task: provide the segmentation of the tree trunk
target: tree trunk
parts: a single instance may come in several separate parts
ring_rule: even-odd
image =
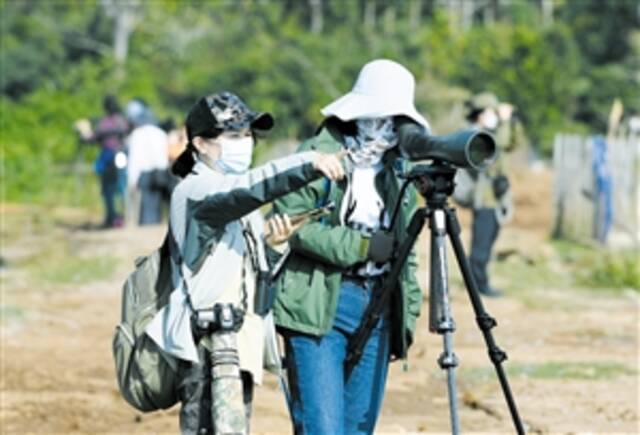
[[[461,14],[460,18],[461,26],[463,30],[467,30],[471,28],[473,24],[473,18],[476,6],[475,3],[476,0],[459,0],[461,4],[460,9],[460,14]]]
[[[460,30],[461,27],[463,27],[462,19],[463,15],[464,4],[467,0],[438,0],[439,5],[446,8],[449,21],[451,28],[455,30]]]
[[[129,38],[133,30],[133,25],[134,23],[132,14],[126,6],[125,8],[120,9],[116,17],[116,21],[114,29],[114,56],[118,64],[124,64],[126,60],[128,53]]]
[[[129,40],[135,26],[137,18],[136,15],[138,12],[140,4],[138,0],[102,0],[101,2],[106,14],[114,19],[113,38],[113,42],[114,58],[119,65],[123,65],[126,61],[128,53]]]
[[[369,31],[375,30],[376,20],[376,0],[365,0],[364,5],[364,27]]]
[[[416,30],[420,27],[421,21],[422,12],[423,4],[423,0],[410,0],[409,7],[409,26],[411,30]]]
[[[499,18],[499,0],[488,0],[486,5],[484,7],[483,20],[485,24],[492,24],[496,22]]]
[[[553,0],[541,0],[542,20],[542,25],[545,27],[549,26],[553,24],[554,7]]]
[[[391,35],[395,32],[396,14],[396,8],[392,3],[385,8],[383,18],[383,26],[385,35]]]
[[[311,32],[317,34],[321,33],[323,29],[323,0],[309,0],[309,4],[311,12]]]

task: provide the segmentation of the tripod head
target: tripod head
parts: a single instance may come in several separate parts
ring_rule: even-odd
[[[410,172],[399,176],[405,180],[403,184],[399,198],[395,205],[389,228],[393,228],[395,224],[405,192],[410,183],[413,182],[421,196],[425,198],[428,206],[432,208],[442,208],[446,205],[448,197],[453,193],[455,186],[454,180],[457,170],[454,166],[444,162],[434,160],[432,164],[420,164],[413,167]]]
[[[453,193],[455,186],[454,180],[457,170],[456,168],[444,162],[434,161],[433,164],[423,164],[417,165],[405,176],[408,181],[413,181],[418,191],[427,201],[428,205],[434,205],[446,202],[447,197]]]

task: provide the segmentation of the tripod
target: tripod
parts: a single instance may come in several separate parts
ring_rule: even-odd
[[[429,331],[442,335],[444,349],[438,360],[439,367],[447,372],[447,380],[452,434],[459,434],[459,424],[455,370],[458,365],[458,360],[453,350],[453,334],[455,330],[455,323],[452,317],[449,295],[446,252],[446,238],[449,236],[470,299],[476,316],[477,324],[483,335],[490,359],[493,363],[515,427],[518,434],[525,434],[502,363],[508,356],[495,343],[491,330],[497,323],[485,310],[463,248],[460,236],[461,229],[454,210],[447,205],[448,196],[453,193],[456,168],[436,162],[432,165],[417,165],[406,177],[406,182],[403,190],[413,181],[426,201],[426,206],[415,212],[407,229],[407,235],[400,245],[391,270],[385,279],[380,290],[368,308],[361,326],[355,332],[350,342],[346,364],[348,373],[358,360],[371,329],[377,322],[383,309],[388,303],[392,292],[397,286],[398,278],[414,244],[427,221],[431,232]],[[394,222],[400,205],[396,205],[392,221]]]

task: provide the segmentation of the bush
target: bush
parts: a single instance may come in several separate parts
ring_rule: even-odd
[[[593,265],[587,277],[583,280],[584,284],[594,287],[627,288],[640,292],[640,257],[637,251],[625,251],[627,252],[607,253],[596,261]]]

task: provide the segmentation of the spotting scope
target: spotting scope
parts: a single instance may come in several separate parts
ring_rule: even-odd
[[[430,135],[426,128],[411,121],[402,120],[397,124],[399,149],[402,155],[411,161],[419,161],[430,160],[442,162],[461,168],[472,168],[478,170],[486,169],[496,158],[496,145],[493,136],[486,131],[475,129],[467,129],[443,136]]]

